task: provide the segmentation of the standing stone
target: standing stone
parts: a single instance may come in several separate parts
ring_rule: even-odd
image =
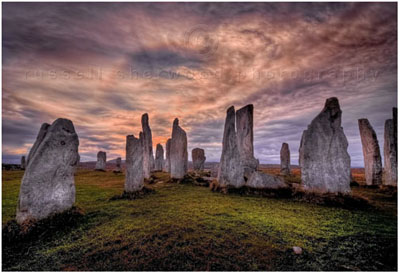
[[[144,168],[143,166],[144,172],[144,177],[149,180],[151,171],[153,170],[155,166],[155,162],[153,153],[152,138],[152,133],[149,124],[149,118],[147,113],[146,113],[144,114],[143,114],[141,119],[143,136],[143,143],[144,147],[143,152],[144,153],[143,160]]]
[[[157,171],[161,171],[163,170],[164,162],[164,152],[163,148],[161,144],[157,144],[156,149],[155,169]]]
[[[219,163],[217,163],[213,165],[211,169],[211,176],[212,178],[216,178],[218,177],[219,167]]]
[[[396,134],[394,129],[395,127],[394,119],[389,119],[385,121],[384,136],[384,185],[397,186],[397,159],[396,142],[395,138]]]
[[[96,171],[106,171],[106,152],[100,151],[99,151],[97,155],[97,160],[95,168]]]
[[[289,187],[285,184],[283,179],[276,176],[271,175],[258,171],[252,173],[252,175],[246,183],[246,186],[251,188],[260,189],[277,189],[285,188]]]
[[[176,179],[182,179],[187,172],[188,164],[187,142],[187,138],[186,133],[179,125],[179,120],[176,118],[173,123],[172,135],[170,149],[170,160],[171,178]]]
[[[112,172],[116,173],[120,173],[122,172],[121,163],[121,157],[118,157],[116,160],[116,167],[114,171]]]
[[[169,173],[171,172],[170,155],[171,139],[172,138],[169,138],[166,143],[166,156],[164,169],[166,173],[167,172]]]
[[[21,170],[25,170],[26,167],[26,163],[25,156],[22,156],[21,159]]]
[[[47,123],[43,123],[39,131],[37,138],[28,155],[27,161],[27,165],[29,165],[30,160],[36,152],[37,149],[39,145],[40,145],[47,133],[48,129],[51,126]]]
[[[192,150],[192,155],[193,169],[196,171],[203,171],[204,169],[204,164],[206,159],[204,150],[200,148],[196,148]]]
[[[37,138],[28,156],[28,163],[21,184],[16,215],[16,220],[20,224],[27,220],[39,220],[50,216],[56,213],[60,213],[71,208],[75,201],[75,192],[74,173],[79,161],[79,156],[78,152],[79,140],[74,128],[73,124],[70,120],[58,118],[51,126],[47,124],[43,124],[40,130]]]
[[[222,147],[222,152],[219,166],[218,177],[218,183],[220,187],[224,188],[230,186],[237,188],[243,187],[245,183],[244,176],[244,170],[241,164],[241,159],[239,151],[236,133],[235,128],[235,110],[233,106],[232,106],[227,110],[227,114],[225,122],[223,138]]]
[[[236,128],[237,132],[238,148],[240,155],[242,166],[244,170],[244,175],[246,179],[249,179],[252,173],[257,170],[259,164],[258,160],[254,158],[253,135],[253,110],[254,108],[252,104],[250,104],[236,111]]]
[[[281,169],[280,173],[283,175],[290,175],[290,154],[289,145],[286,143],[282,143],[282,146],[280,152]]]
[[[133,136],[135,135],[128,135],[126,138],[126,172],[124,190],[128,193],[139,191],[143,188],[144,184],[143,160],[144,156],[143,149],[144,148],[143,143],[144,141],[142,132],[141,132],[138,139]]]
[[[301,170],[302,185],[305,191],[324,193],[347,193],[351,192],[350,185],[351,172],[350,167],[350,157],[347,151],[348,143],[345,135],[341,126],[341,118],[342,112],[340,108],[338,99],[333,97],[326,100],[325,107],[317,117],[315,117],[307,129],[303,132],[299,152],[299,161]]]
[[[393,108],[392,110],[393,118],[393,125],[394,135],[394,139],[396,155],[396,164],[397,162],[397,155],[398,151],[397,140],[397,108]]]
[[[358,121],[363,151],[366,185],[372,186],[373,185],[382,185],[382,162],[381,158],[379,145],[378,140],[376,134],[374,130],[367,119],[359,119]]]

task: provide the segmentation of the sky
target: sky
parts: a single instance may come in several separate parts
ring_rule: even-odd
[[[148,113],[153,136],[153,146],[160,142],[163,146],[170,136],[174,118],[178,117],[182,128],[187,132],[189,154],[196,146],[204,149],[208,161],[219,161],[221,153],[223,128],[227,108],[233,105],[236,110],[248,104],[254,104],[254,136],[255,156],[263,163],[278,164],[282,142],[289,143],[292,164],[298,164],[298,151],[302,132],[323,107],[326,99],[334,96],[338,98],[342,109],[342,124],[349,143],[348,150],[353,166],[364,166],[357,119],[367,117],[377,133],[382,152],[384,121],[392,117],[392,107],[397,107],[397,3],[144,3],[6,3],[2,2],[2,160],[6,163],[18,163],[29,151],[43,122],[51,123],[59,117],[72,120],[80,140],[79,151],[82,161],[94,161],[99,150],[107,151],[107,159],[125,158],[125,139],[128,134],[138,135],[141,129],[141,114]]]

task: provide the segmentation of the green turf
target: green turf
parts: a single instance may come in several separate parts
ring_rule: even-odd
[[[397,213],[374,210],[351,210],[316,205],[284,199],[268,198],[211,192],[208,188],[184,184],[160,183],[151,186],[157,191],[138,200],[109,200],[114,196],[122,193],[125,175],[81,170],[76,175],[76,205],[86,213],[74,227],[59,228],[43,237],[15,246],[3,246],[3,270],[184,270],[376,270],[397,270]],[[3,171],[2,205],[3,225],[14,218],[22,171]],[[294,255],[290,249],[294,246],[301,246],[305,252],[301,255]],[[168,176],[159,172],[156,176],[166,181]]]

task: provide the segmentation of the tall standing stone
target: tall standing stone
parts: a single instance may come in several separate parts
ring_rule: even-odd
[[[396,157],[396,164],[397,162],[398,147],[397,144],[397,108],[393,108],[392,110],[393,118],[393,122],[394,138],[395,145]]]
[[[194,148],[192,151],[192,157],[193,169],[196,171],[203,171],[204,169],[204,164],[206,159],[204,150],[200,148]]]
[[[106,171],[106,152],[100,151],[99,151],[97,155],[97,160],[95,168],[95,170],[100,171]]]
[[[245,183],[244,176],[244,170],[241,164],[241,157],[239,151],[236,132],[235,127],[235,110],[233,106],[228,108],[225,122],[223,138],[222,145],[222,150],[218,174],[218,183],[220,187],[224,188],[230,186],[237,188],[243,187]]]
[[[244,175],[248,180],[252,173],[257,170],[259,164],[258,160],[254,158],[253,135],[253,110],[254,108],[252,104],[250,104],[236,111],[236,124],[237,138],[238,142],[237,144],[240,155],[241,161],[242,166],[244,170]]]
[[[395,122],[395,118],[389,119],[385,121],[384,136],[384,185],[397,186],[397,158],[396,143],[397,143],[396,139]]]
[[[338,99],[334,97],[326,100],[325,107],[318,116],[316,116],[308,127],[303,133],[299,151],[299,161],[301,170],[302,185],[305,191],[324,193],[347,193],[351,192],[350,185],[351,172],[350,167],[350,157],[347,151],[348,143],[345,135],[341,126],[341,120],[342,112],[340,108]]]
[[[376,134],[374,130],[367,119],[359,119],[358,122],[363,151],[366,185],[372,186],[373,185],[382,185],[382,162],[381,158],[379,145],[378,140]]]
[[[164,150],[161,144],[157,144],[156,149],[155,169],[157,171],[161,171],[163,170],[164,162]]]
[[[114,171],[112,172],[116,173],[120,173],[122,172],[121,163],[122,159],[121,161],[121,157],[118,157],[116,160],[116,167]]]
[[[144,114],[143,114],[141,119],[143,136],[143,143],[144,147],[143,152],[144,153],[143,160],[144,168],[143,166],[144,172],[144,177],[149,180],[151,171],[153,170],[155,166],[155,162],[153,152],[152,137],[152,133],[149,124],[149,118],[147,113],[146,113]]]
[[[290,175],[291,172],[290,167],[290,154],[289,145],[286,143],[282,143],[282,148],[281,146],[280,154],[281,168],[280,173],[283,175]]]
[[[26,169],[26,163],[25,156],[22,156],[21,159],[21,169],[24,170]]]
[[[16,215],[16,219],[18,223],[22,223],[27,220],[39,220],[50,216],[56,213],[60,213],[71,208],[75,201],[75,192],[74,173],[79,161],[79,156],[78,152],[79,140],[74,128],[73,124],[70,120],[58,118],[51,126],[47,124],[43,124],[40,130],[37,138],[28,156],[28,163],[21,184]]]
[[[171,138],[169,138],[166,143],[166,156],[164,168],[165,172],[171,173],[169,172],[171,172],[170,155],[171,142]]]
[[[37,138],[28,155],[27,161],[27,165],[29,165],[30,160],[36,152],[36,151],[44,138],[45,137],[50,126],[48,123],[43,123],[39,131]]]
[[[126,172],[124,190],[128,193],[139,191],[143,188],[144,184],[143,160],[144,156],[143,150],[144,150],[143,142],[144,140],[142,131],[137,139],[134,135],[128,135],[126,138]]]
[[[188,163],[187,142],[187,138],[186,133],[179,125],[179,120],[176,118],[173,123],[172,136],[171,140],[170,155],[170,160],[171,178],[176,179],[182,179],[187,172]]]

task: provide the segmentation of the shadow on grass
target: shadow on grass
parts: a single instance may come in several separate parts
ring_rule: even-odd
[[[150,194],[154,194],[156,192],[154,189],[143,187],[140,191],[132,192],[125,192],[125,191],[120,195],[116,195],[114,196],[109,199],[110,201],[121,200],[132,200],[144,198],[146,196]]]
[[[38,221],[27,221],[22,224],[18,224],[15,220],[10,221],[2,227],[2,248],[3,252],[2,259],[2,266],[3,270],[7,270],[11,266],[16,265],[20,259],[28,254],[31,247],[40,244],[41,242],[50,241],[57,237],[61,237],[66,234],[70,233],[71,230],[77,227],[88,218],[80,208],[74,207],[65,212],[56,214],[48,218]]]

